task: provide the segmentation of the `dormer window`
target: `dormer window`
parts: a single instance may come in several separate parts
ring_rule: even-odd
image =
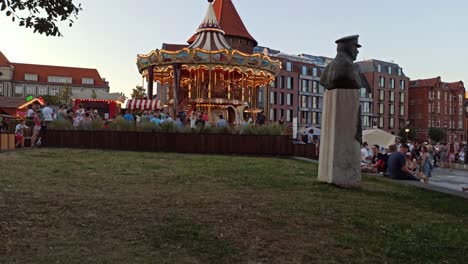
[[[52,76],[48,76],[48,82],[51,83],[64,83],[71,84],[72,82],[72,78],[70,77],[64,77]]]
[[[27,81],[38,81],[38,75],[36,74],[27,74],[29,73],[25,74],[24,80]]]
[[[82,78],[82,84],[85,85],[94,85],[94,79],[92,78]]]

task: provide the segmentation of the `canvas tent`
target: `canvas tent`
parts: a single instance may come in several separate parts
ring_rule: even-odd
[[[368,129],[362,131],[362,142],[366,142],[370,145],[374,145],[376,144],[382,147],[388,148],[390,145],[395,144],[395,142],[396,136],[389,133],[380,129]]]

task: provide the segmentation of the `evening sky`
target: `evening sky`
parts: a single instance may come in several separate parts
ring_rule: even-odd
[[[411,79],[438,77],[447,82],[468,81],[468,70],[466,66],[468,59],[468,36],[467,25],[468,1],[458,0],[394,0],[390,1],[362,0],[233,0],[248,30],[261,45],[292,54],[303,53],[331,57],[335,55],[335,40],[346,35],[360,34],[361,49],[358,60],[377,59],[397,62]],[[96,68],[109,81],[112,92],[122,91],[129,97],[132,88],[143,83],[135,65],[137,53],[149,53],[152,49],[161,48],[162,43],[184,43],[195,31],[204,16],[207,6],[207,0],[116,0],[75,0],[74,3],[82,3],[83,9],[73,27],[69,29],[65,23],[61,27],[64,37],[60,38],[43,36],[18,26],[2,13],[0,17],[0,50],[13,62]]]

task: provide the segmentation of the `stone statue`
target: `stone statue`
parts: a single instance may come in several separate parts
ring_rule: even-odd
[[[361,87],[361,80],[359,72],[353,62],[357,59],[359,45],[358,40],[358,35],[342,38],[337,40],[337,54],[335,58],[326,68],[322,75],[320,82],[326,89],[324,94],[321,130],[321,139],[319,161],[319,173],[318,177],[319,181],[334,184],[345,187],[358,186],[361,180],[360,162],[361,158],[360,147],[362,139],[362,134],[360,112],[360,101],[359,90]]]
[[[326,68],[321,78],[320,83],[328,90],[340,88],[343,89],[361,89],[361,81],[358,69],[353,63],[356,59],[359,52],[358,49],[362,46],[358,44],[358,35],[354,35],[336,40],[337,46],[337,54],[335,58]]]

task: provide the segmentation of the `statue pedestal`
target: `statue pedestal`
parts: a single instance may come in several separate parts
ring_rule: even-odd
[[[359,98],[359,90],[355,89],[335,89],[331,90],[327,90],[324,95],[321,129],[321,135],[319,165],[318,177],[319,181],[346,187],[358,186],[361,180],[361,173],[360,162],[361,158],[360,149],[360,144],[355,138],[358,124],[360,103]]]

